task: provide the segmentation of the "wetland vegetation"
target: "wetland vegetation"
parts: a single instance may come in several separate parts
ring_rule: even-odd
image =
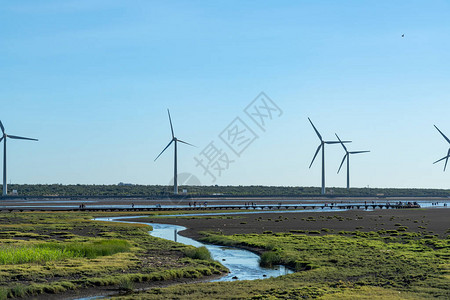
[[[126,299],[285,299],[306,298],[333,299],[424,299],[429,298],[448,299],[450,295],[450,228],[441,234],[435,234],[410,226],[433,225],[433,219],[425,217],[425,211],[420,210],[400,216],[373,216],[381,212],[358,213],[351,218],[351,213],[305,215],[301,218],[277,213],[272,216],[208,217],[179,217],[178,222],[212,222],[216,224],[226,224],[231,231],[203,231],[200,236],[203,242],[246,248],[261,254],[261,265],[285,264],[298,272],[277,278],[249,281],[197,283],[160,287],[150,284],[156,282],[173,282],[182,278],[202,278],[206,276],[223,274],[226,270],[219,263],[211,261],[209,253],[202,248],[195,248],[156,238],[148,234],[150,227],[146,225],[92,221],[93,217],[119,216],[119,213],[39,213],[33,212],[5,213],[0,216],[0,283],[0,299],[65,292],[90,288],[100,289],[109,286],[129,293],[113,298]],[[353,228],[367,229],[370,219],[381,227],[392,223],[390,227],[372,231],[334,229],[333,224],[354,223]],[[262,231],[258,233],[241,232],[248,226]],[[144,292],[132,292],[138,287],[145,286],[154,288]],[[278,231],[280,223],[285,223],[285,232]],[[161,221],[161,214],[152,216],[155,222]],[[261,221],[266,229],[261,230]],[[177,220],[171,217],[167,222]],[[424,214],[420,219],[416,214]]]
[[[131,286],[145,282],[149,283],[174,280],[182,278],[197,278],[226,272],[225,268],[218,263],[211,261],[204,249],[197,249],[150,236],[148,232],[152,228],[143,224],[129,224],[92,221],[94,215],[83,213],[27,213],[3,213],[0,218],[0,299],[41,295],[47,293],[63,293],[70,290],[80,290],[91,287],[102,287],[109,286],[128,291]]]
[[[275,264],[285,264],[299,272],[278,278],[250,281],[223,283],[208,283],[153,289],[144,294],[136,294],[118,298],[122,299],[203,299],[207,298],[224,299],[295,299],[302,298],[339,299],[425,299],[429,298],[448,299],[450,295],[449,285],[450,281],[450,239],[440,239],[433,236],[428,238],[419,238],[420,234],[404,232],[396,236],[383,232],[361,232],[355,231],[323,236],[287,233],[244,234],[226,235],[206,231],[202,240],[209,243],[250,248],[262,252],[261,263],[267,266]]]
[[[188,230],[189,234],[204,242],[250,249],[261,254],[261,264],[268,266],[276,264],[285,264],[298,272],[278,278],[261,280],[224,283],[206,283],[151,290],[144,294],[135,294],[119,298],[126,299],[203,299],[207,298],[224,299],[291,299],[302,298],[337,299],[427,299],[431,298],[444,299],[450,298],[450,229],[446,210],[425,209],[399,212],[383,211],[363,212],[359,211],[320,213],[274,214],[247,214],[235,219],[219,219],[193,218],[167,219],[167,223],[176,221],[180,225],[202,230],[201,234]],[[419,228],[423,224],[437,232]]]

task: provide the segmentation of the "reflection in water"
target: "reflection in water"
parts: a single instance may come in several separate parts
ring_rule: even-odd
[[[215,245],[204,244],[195,240],[180,235],[177,233],[187,228],[175,225],[166,224],[146,223],[153,227],[153,231],[148,232],[153,236],[179,242],[187,245],[191,245],[196,247],[205,246],[210,252],[214,260],[218,261],[229,269],[230,273],[223,277],[211,281],[231,281],[236,279],[235,276],[239,280],[246,280],[263,279],[269,277],[275,277],[292,273],[293,271],[282,266],[277,266],[273,269],[267,268],[263,268],[259,266],[259,256],[256,254],[246,250]],[[118,217],[116,218],[98,218],[95,220],[108,221],[115,221],[118,219],[122,219],[137,218],[135,217]]]

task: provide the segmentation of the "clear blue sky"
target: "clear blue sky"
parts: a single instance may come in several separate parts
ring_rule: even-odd
[[[179,173],[191,172],[205,185],[213,184],[193,160],[212,141],[235,161],[213,183],[221,185],[251,185],[320,186],[320,159],[307,169],[319,142],[307,119],[311,118],[325,139],[333,139],[335,131],[344,139],[353,140],[349,150],[371,150],[371,153],[351,157],[351,186],[449,188],[450,171],[443,173],[443,164],[431,164],[447,153],[449,145],[434,128],[433,123],[450,136],[450,3],[446,1],[112,1],[108,0],[28,1],[2,1],[0,5],[0,117],[9,134],[39,138],[39,142],[8,140],[8,175],[12,183],[63,183],[114,184],[121,181],[142,184],[168,184],[172,177],[173,149],[169,149],[156,162],[152,161],[171,139],[166,108],[171,110],[176,136],[199,147],[179,146]],[[237,158],[218,136],[236,117],[240,117],[259,137]],[[282,110],[282,116],[275,115],[263,132],[244,114],[244,109],[263,90]],[[344,152],[338,144],[326,148],[327,186],[345,187],[345,169],[336,174]]]

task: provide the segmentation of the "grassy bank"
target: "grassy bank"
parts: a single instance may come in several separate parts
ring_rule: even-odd
[[[141,224],[126,224],[92,221],[97,215],[86,213],[25,213],[8,213],[0,215],[0,299],[38,295],[48,293],[61,293],[71,290],[100,286],[113,286],[118,289],[129,290],[137,283],[174,280],[180,278],[198,278],[226,271],[223,266],[210,260],[203,249],[195,249],[172,242],[152,237],[148,233],[151,227]],[[113,216],[114,212],[107,215]]]

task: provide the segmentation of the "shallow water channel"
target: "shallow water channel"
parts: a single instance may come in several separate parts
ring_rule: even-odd
[[[283,266],[276,266],[273,268],[264,268],[259,266],[259,256],[252,252],[241,249],[216,245],[204,244],[193,239],[179,235],[178,232],[186,229],[185,227],[169,224],[147,223],[138,223],[151,225],[154,229],[148,233],[153,236],[197,247],[204,246],[209,250],[214,260],[218,261],[229,269],[230,272],[227,275],[210,281],[219,281],[248,280],[262,279],[270,277],[275,277],[292,273],[293,271]],[[94,220],[134,223],[138,222],[122,221],[125,219],[130,219],[142,217],[143,216],[135,216],[133,217],[123,217],[97,218]]]

